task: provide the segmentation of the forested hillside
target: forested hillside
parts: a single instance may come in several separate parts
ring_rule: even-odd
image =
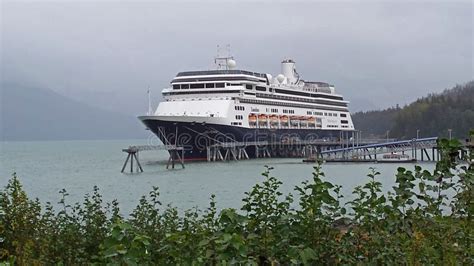
[[[402,108],[396,107],[378,111],[358,112],[352,115],[356,129],[365,132],[364,136],[371,135],[384,136],[388,130],[390,137],[395,137],[401,139],[406,139],[416,137],[416,131],[419,130],[420,137],[437,136],[442,136],[446,137],[448,134],[448,129],[452,129],[452,137],[464,138],[468,133],[469,129],[474,128],[474,80],[463,85],[458,85],[439,94],[431,94],[416,101]]]
[[[369,137],[370,135],[377,136],[385,136],[386,132],[391,128],[396,115],[400,110],[399,106],[393,107],[383,110],[370,111],[362,112],[358,112],[352,115],[353,121],[357,130],[362,130],[363,136]]]

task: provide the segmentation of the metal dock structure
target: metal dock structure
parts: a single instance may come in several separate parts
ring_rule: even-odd
[[[437,147],[437,137],[432,137],[428,138],[424,138],[398,141],[394,141],[365,145],[354,146],[342,148],[325,150],[319,154],[320,158],[324,160],[368,160],[377,160],[377,155],[381,154],[400,153],[404,154],[410,151],[412,160],[418,160],[418,151],[420,151],[420,158],[423,162],[425,158],[429,161],[439,160],[439,153]],[[431,150],[431,157],[428,151]]]
[[[322,140],[315,140],[301,141],[297,140],[281,141],[262,141],[240,142],[221,142],[206,146],[207,162],[222,161],[243,160],[250,159],[249,152],[253,152],[255,158],[310,158],[320,154],[323,149],[333,149],[350,147],[350,142],[348,138],[335,141]],[[170,155],[166,167],[168,169],[174,169],[177,162],[184,168],[185,154],[186,147],[177,145],[135,145],[121,150],[128,154],[121,170],[122,173],[126,171],[129,164],[130,173],[137,172],[144,172],[139,160],[139,153],[145,151],[167,150]],[[379,139],[368,139],[366,140],[358,140],[352,143],[363,144],[371,144],[379,142]],[[134,164],[137,166],[134,171]]]
[[[330,141],[324,140],[314,140],[302,141],[298,140],[288,141],[261,141],[239,142],[222,142],[206,146],[207,158],[207,162],[226,161],[234,161],[245,160],[253,158],[304,158],[306,162],[321,160],[328,162],[379,162],[377,155],[388,154],[406,154],[411,153],[411,161],[440,161],[440,153],[437,146],[437,137],[415,139],[398,141],[390,140],[383,142],[379,139],[343,139]],[[168,150],[169,156],[166,167],[173,169],[178,162],[184,169],[185,153],[186,149],[184,146],[172,145],[140,145],[138,146],[131,146],[121,151],[128,153],[128,155],[122,169],[122,174],[126,169],[130,161],[130,172],[134,173],[134,161],[136,165],[136,172],[144,172],[139,160],[138,152],[158,150]],[[471,142],[466,142],[465,147],[469,147]],[[464,153],[459,155],[464,158]],[[249,157],[250,152],[253,156]]]
[[[218,161],[237,160],[250,159],[248,154],[251,150],[256,158],[302,158],[311,157],[321,153],[323,149],[328,149],[347,148],[351,147],[351,143],[346,140],[329,141],[327,140],[291,140],[287,141],[261,141],[239,142],[231,142],[219,143],[207,146],[207,161]],[[357,141],[359,145],[363,144],[367,145],[377,143],[381,140],[378,139],[369,139]],[[353,145],[357,142],[353,141]]]
[[[169,158],[167,162],[166,169],[169,169],[170,165],[173,170],[175,168],[175,164],[177,163],[181,164],[182,168],[185,169],[184,162],[184,148],[174,145],[140,145],[136,146],[130,146],[125,149],[121,149],[128,154],[123,166],[121,172],[124,173],[128,163],[130,160],[130,173],[134,173],[134,169],[133,165],[135,160],[137,167],[136,172],[143,172],[143,169],[139,161],[139,155],[138,157],[140,151],[166,150],[170,153]]]

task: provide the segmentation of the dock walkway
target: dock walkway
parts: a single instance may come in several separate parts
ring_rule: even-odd
[[[244,160],[254,158],[307,158],[303,161],[309,162],[319,160],[337,162],[373,162],[378,161],[377,156],[381,154],[399,153],[403,154],[411,152],[411,156],[410,161],[426,160],[429,161],[438,161],[440,158],[440,153],[437,146],[437,137],[424,138],[398,141],[392,140],[385,141],[370,139],[364,139],[316,140],[299,140],[232,142],[222,142],[210,145],[206,147],[208,162],[219,161]],[[128,154],[127,158],[122,168],[122,172],[124,172],[130,160],[130,172],[133,173],[133,164],[136,163],[137,167],[136,172],[144,172],[138,159],[138,155],[140,151],[166,150],[170,155],[166,167],[174,169],[176,163],[180,163],[183,169],[184,165],[185,147],[177,145],[139,145],[137,146],[130,146],[122,151]],[[460,157],[465,156],[461,153]]]

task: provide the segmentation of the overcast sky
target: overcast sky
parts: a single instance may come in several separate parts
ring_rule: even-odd
[[[265,2],[220,1],[212,2],[129,2],[107,1],[98,3],[89,1],[25,2],[2,1],[1,22],[2,80],[33,86],[50,88],[64,95],[109,109],[134,114],[146,113],[147,105],[146,86],[151,86],[155,99],[178,71],[213,68],[213,58],[216,54],[216,45],[230,44],[232,55],[237,59],[238,68],[277,75],[280,70],[280,61],[286,57],[293,58],[303,79],[329,82],[352,103],[353,110],[381,108],[409,102],[430,92],[436,92],[473,79],[473,1],[363,1],[319,2],[315,1]]]

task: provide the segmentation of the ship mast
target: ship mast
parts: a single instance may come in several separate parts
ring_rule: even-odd
[[[215,65],[217,70],[229,70],[235,68],[236,63],[233,56],[230,55],[230,44],[226,45],[226,56],[222,56],[221,53],[221,48],[218,44],[217,47],[217,55],[214,60]]]
[[[148,97],[148,115],[152,115],[151,99],[151,95],[150,97],[151,91],[150,93],[150,88],[149,86],[147,91]]]

